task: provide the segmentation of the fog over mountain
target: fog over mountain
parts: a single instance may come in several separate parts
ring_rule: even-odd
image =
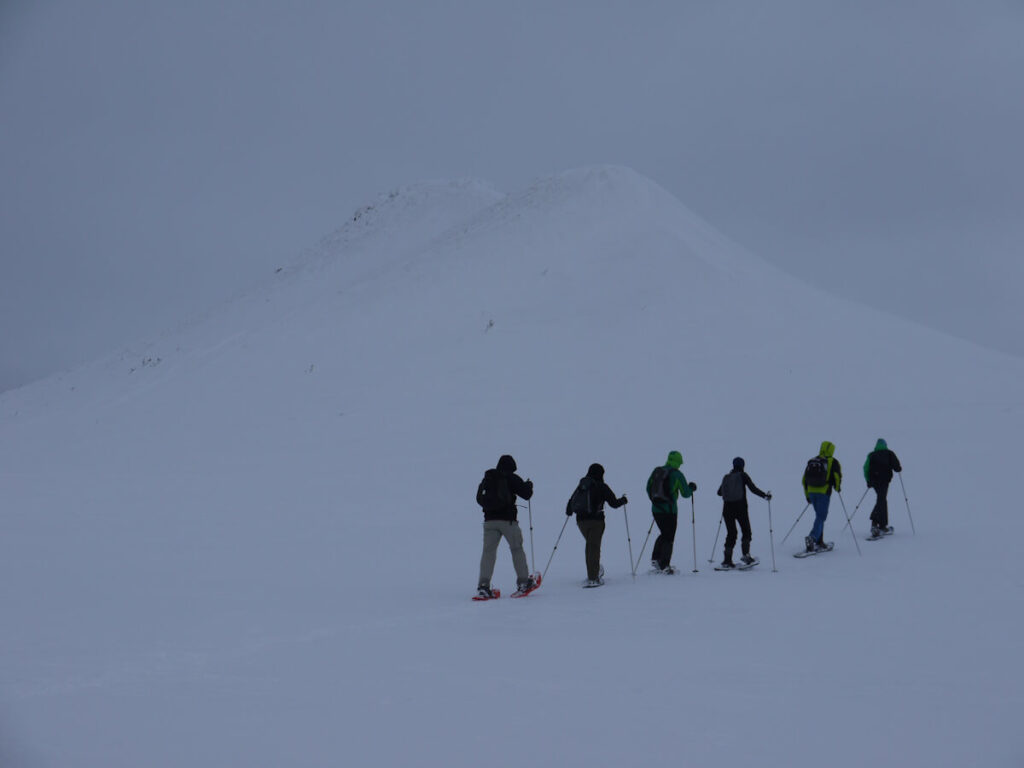
[[[10,388],[150,337],[267,281],[318,237],[379,196],[422,179],[481,178],[506,194],[567,168],[606,163],[625,165],[655,180],[745,247],[816,286],[997,348],[1020,354],[1024,153],[1024,105],[1018,97],[1024,65],[1024,7],[1013,3],[855,4],[790,0],[712,4],[409,2],[204,3],[101,0],[90,3],[11,1],[0,5],[0,237],[4,280],[0,281],[0,389]]]

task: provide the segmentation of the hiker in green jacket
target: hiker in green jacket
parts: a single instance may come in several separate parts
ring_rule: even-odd
[[[652,567],[655,571],[672,574],[678,571],[670,564],[678,518],[677,497],[689,498],[697,488],[696,483],[688,482],[679,468],[683,462],[680,452],[673,450],[668,455],[666,464],[653,470],[647,483],[647,493],[652,503],[652,513],[660,532],[652,552]]]

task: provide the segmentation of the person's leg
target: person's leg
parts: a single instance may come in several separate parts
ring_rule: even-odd
[[[483,525],[483,549],[481,558],[478,585],[489,587],[492,578],[495,565],[498,546],[502,535],[501,531],[496,521],[485,521]]]
[[[749,513],[747,505],[744,502],[737,515],[737,519],[742,533],[741,546],[742,555],[747,558],[750,554],[750,547],[752,539],[752,531],[749,519]]]
[[[518,522],[514,521],[509,522],[501,521],[501,531],[508,542],[517,579],[517,585],[522,585],[529,581],[530,576],[527,559],[523,544],[523,535]]]
[[[605,526],[605,520],[590,520],[581,522],[580,527],[586,540],[585,553],[588,580],[597,581],[600,577],[600,548]]]
[[[658,539],[661,543],[660,554],[658,560],[659,566],[663,569],[668,568],[671,563],[678,518],[678,516],[673,514],[668,513],[666,514],[660,514],[656,516],[661,534]]]
[[[879,527],[884,529],[888,527],[888,513],[887,496],[889,485],[888,483],[880,484],[876,487],[876,508],[878,512]]]
[[[824,524],[828,514],[829,496],[826,494],[810,493],[811,502],[815,512],[815,520],[810,535],[811,539],[817,543],[823,543],[823,534]]]
[[[723,518],[727,532],[724,547],[723,564],[732,563],[732,555],[737,539],[737,523],[734,507],[727,502],[724,506],[723,511]]]
[[[654,513],[654,520],[659,530],[659,534],[656,538],[652,551],[652,562],[660,568],[664,558],[663,552],[665,540],[665,521],[666,515],[659,513]]]
[[[880,509],[882,501],[882,494],[878,486],[872,486],[876,492],[876,500],[870,515],[870,521],[873,529],[881,526],[880,519]]]

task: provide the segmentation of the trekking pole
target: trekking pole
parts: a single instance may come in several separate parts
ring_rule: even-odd
[[[773,573],[777,572],[774,549],[772,520],[771,507],[771,500],[770,495],[767,501],[768,505],[769,525],[772,560],[772,571]]]
[[[856,535],[852,528],[852,524],[849,516],[847,512],[843,498],[840,492],[837,489],[837,495],[839,496],[841,504],[844,510],[844,514],[847,516],[848,524],[849,528],[850,526],[851,534],[854,539],[856,548],[859,556],[862,556],[861,550],[860,550]]]
[[[563,533],[570,518],[567,515],[559,535],[556,541],[550,557],[541,576],[541,580],[542,582],[554,556]]]
[[[642,559],[644,551],[645,551],[646,545],[649,540],[652,531],[655,524],[655,520],[653,518],[646,536],[635,566],[634,565],[633,569],[634,576],[639,567],[639,564]]]
[[[531,560],[531,572],[536,573],[534,554],[534,539],[533,532],[532,509],[532,504],[530,500],[528,500],[528,512],[529,520],[530,538]]]
[[[910,511],[909,502],[906,494],[905,487],[902,480],[902,475],[898,471],[897,476],[900,478],[901,488],[903,492],[909,519],[911,524],[913,534],[916,535],[916,531]]]
[[[803,515],[811,505],[809,502],[801,512],[797,519],[789,530],[786,535],[780,544],[784,544],[787,539],[794,529],[799,522]]]
[[[693,495],[691,491],[691,520],[692,528],[693,550],[693,560],[694,564],[693,573],[698,573],[697,564],[696,552],[695,529],[695,504]]]
[[[632,550],[628,522],[628,503],[623,505],[624,514],[628,545],[629,549],[629,560],[632,571],[632,575],[634,582],[636,577],[635,569],[632,568],[633,564]]]
[[[719,524],[712,550],[711,554],[709,557],[708,563],[712,563],[714,560],[714,555],[717,548],[717,542],[720,535],[720,531],[723,523],[724,515],[720,517]]]
[[[852,524],[852,520],[855,516],[868,491],[868,489],[866,489],[860,500],[857,504],[853,513],[849,518]]]

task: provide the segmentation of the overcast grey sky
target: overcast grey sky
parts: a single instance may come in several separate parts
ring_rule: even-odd
[[[422,179],[474,176],[511,192],[542,176],[582,165],[620,163],[652,177],[734,239],[781,266],[851,296],[1023,355],[1024,149],[1024,2],[831,2],[827,0],[660,2],[327,2],[2,0],[0,15],[0,390],[148,336],[267,278],[275,268],[341,224],[354,209],[390,188]]]

